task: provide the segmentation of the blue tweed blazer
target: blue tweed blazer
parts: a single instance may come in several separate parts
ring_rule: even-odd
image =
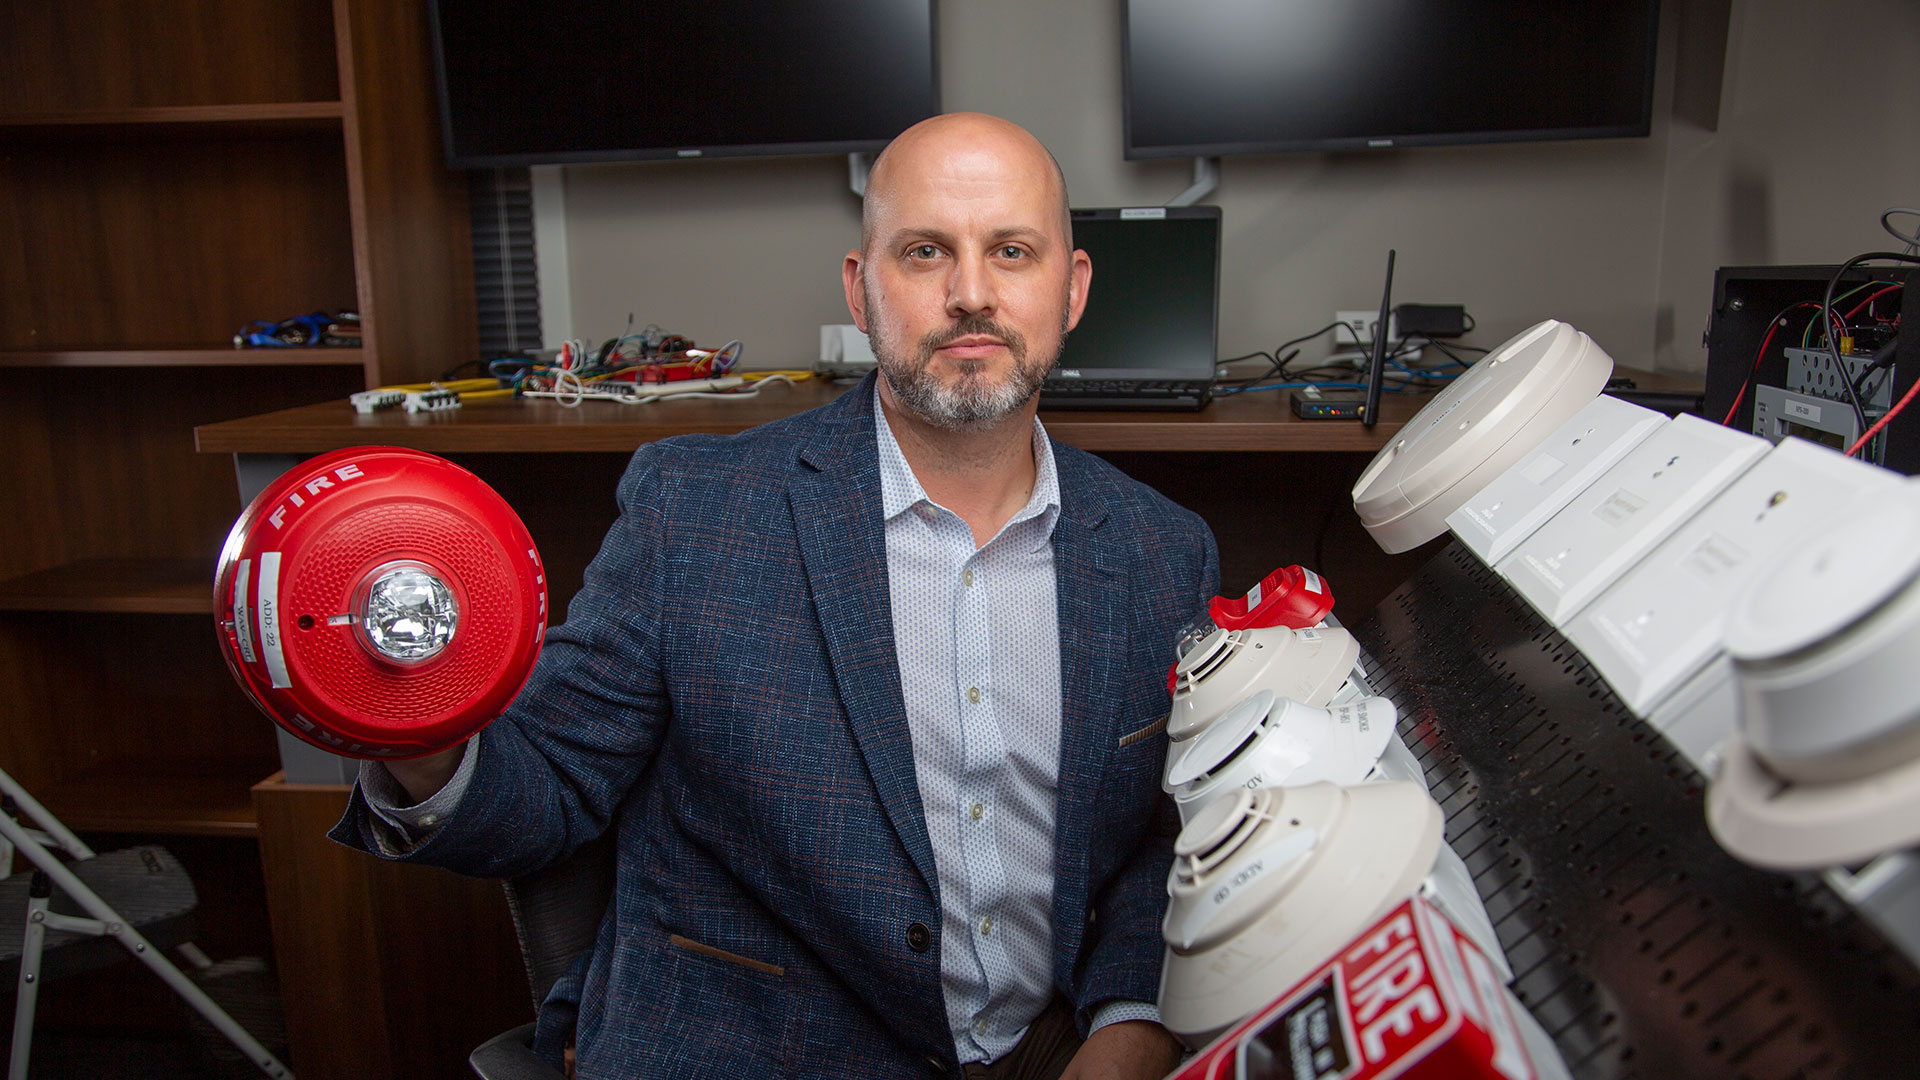
[[[481,738],[472,784],[448,821],[403,857],[481,876],[519,876],[560,859],[608,828],[616,831],[618,885],[595,948],[557,988],[541,1023],[576,1010],[580,1077],[959,1075],[940,984],[938,879],[918,791],[892,631],[870,378],[828,406],[737,435],[675,437],[637,450],[618,488],[621,513],[520,698]],[[1155,1000],[1162,957],[1160,924],[1176,820],[1158,785],[1165,752],[1166,674],[1176,633],[1216,589],[1217,552],[1204,522],[1091,455],[1054,443],[1063,506],[1054,535],[1064,717],[1057,792],[1053,981],[1085,1029],[1094,1008],[1107,999]],[[357,793],[334,838],[376,854],[403,847]]]

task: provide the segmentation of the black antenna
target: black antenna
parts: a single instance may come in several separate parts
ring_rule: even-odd
[[[1365,403],[1362,415],[1363,425],[1370,430],[1376,423],[1381,396],[1387,345],[1389,335],[1392,282],[1396,251],[1389,249],[1385,286],[1374,334],[1373,349],[1369,365]]]

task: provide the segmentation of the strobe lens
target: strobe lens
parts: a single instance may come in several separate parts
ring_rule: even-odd
[[[428,568],[415,564],[401,563],[381,567],[373,571],[358,621],[364,643],[377,655],[400,664],[417,664],[440,654],[453,639],[459,620],[459,607],[453,592],[443,580]]]

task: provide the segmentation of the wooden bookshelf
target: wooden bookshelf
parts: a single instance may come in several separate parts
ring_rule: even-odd
[[[172,614],[212,614],[213,562],[194,558],[88,558],[0,582],[0,610]]]
[[[342,101],[321,101],[78,109],[0,113],[0,132],[10,139],[37,138],[107,138],[148,136],[166,138],[189,136],[319,132],[339,132],[346,111]]]
[[[231,461],[195,452],[195,426],[347,394],[382,383],[423,381],[478,355],[465,177],[444,167],[424,0],[63,1],[0,5],[0,200],[0,367],[10,374],[0,413],[10,466],[0,473],[0,764],[75,830],[200,846],[219,858],[194,872],[205,911],[227,921],[209,939],[270,942],[260,884],[263,835],[250,788],[280,767],[276,730],[228,675],[211,621],[213,565],[240,506]],[[362,348],[233,349],[232,339],[246,324],[343,309],[360,313]],[[314,1046],[300,1073],[327,1076],[326,1046]],[[407,1075],[454,1075],[463,1058],[450,1058]],[[288,1011],[298,1011],[304,988],[288,986]]]
[[[0,367],[303,367],[365,367],[366,359],[363,349],[351,347],[304,347],[243,349],[228,348],[150,348],[51,350],[0,350]]]
[[[41,786],[35,795],[71,828],[83,832],[254,837],[259,830],[249,783],[224,761],[216,768],[158,771],[152,762],[116,761]],[[276,766],[269,760],[256,763],[256,775],[263,775]]]

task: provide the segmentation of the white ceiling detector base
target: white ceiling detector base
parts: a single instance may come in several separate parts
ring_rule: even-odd
[[[1354,505],[1364,527],[1387,553],[1404,552],[1446,532],[1446,517],[1507,470],[1596,397],[1613,371],[1613,360],[1585,334],[1564,323],[1548,319],[1515,336],[1475,363],[1415,415],[1369,464],[1352,490]]]
[[[1162,1023],[1193,1046],[1201,1044],[1290,988],[1394,904],[1412,894],[1432,868],[1441,841],[1442,811],[1416,784],[1385,782],[1344,788],[1326,783],[1283,789],[1237,790],[1207,803],[1177,838],[1163,933],[1168,944],[1158,1002]]]
[[[1793,783],[1768,770],[1741,736],[1735,735],[1719,748],[1719,769],[1707,792],[1707,821],[1714,838],[1728,853],[1754,866],[1779,870],[1809,870],[1862,862],[1920,844],[1920,757],[1863,779],[1828,783]]]
[[[1294,630],[1282,626],[1231,631],[1217,628],[1199,640],[1176,664],[1173,675],[1172,704],[1166,729],[1175,744],[1193,738],[1234,706],[1261,689],[1312,706],[1326,706],[1350,675],[1359,656],[1359,645],[1348,631],[1335,627]]]

